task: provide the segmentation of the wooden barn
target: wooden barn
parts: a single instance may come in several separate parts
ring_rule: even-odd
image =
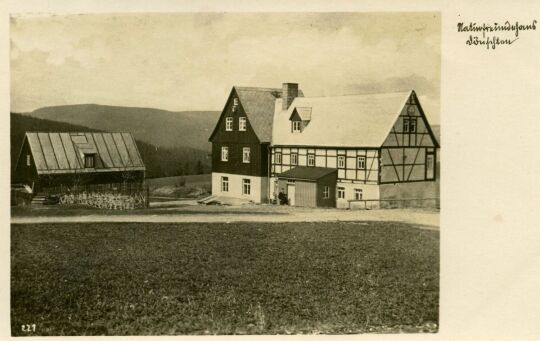
[[[61,186],[71,188],[76,186],[118,183],[142,183],[145,176],[145,167],[133,136],[129,133],[99,133],[27,132],[24,138],[11,182],[30,185],[36,193],[48,188]]]
[[[331,187],[335,189],[337,207],[347,208],[356,206],[365,207],[379,207],[390,201],[409,200],[419,200],[426,197],[438,197],[438,185],[436,177],[437,151],[439,147],[415,92],[410,92],[322,97],[297,97],[286,106],[281,99],[276,99],[271,150],[271,195],[276,195],[282,187],[282,176],[300,167],[324,168],[338,171],[336,181]],[[295,187],[295,205],[305,202],[302,196],[312,197],[311,189],[301,192]]]

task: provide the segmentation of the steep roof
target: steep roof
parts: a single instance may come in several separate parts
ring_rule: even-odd
[[[337,169],[328,168],[322,167],[316,167],[298,166],[293,168],[278,175],[278,178],[296,179],[311,180],[316,180],[332,173],[337,172]]]
[[[235,87],[234,87],[236,91],[250,123],[260,141],[264,143],[271,142],[272,136],[272,130],[274,107],[276,98],[280,98],[282,93],[282,89],[266,88],[242,87]]]
[[[282,89],[278,88],[241,87],[237,86],[234,86],[247,117],[261,143],[270,143],[272,140],[272,129],[275,101],[277,99],[282,97]],[[303,96],[302,90],[299,90],[299,96]]]
[[[133,137],[130,133],[82,133],[71,132],[67,133],[51,132],[30,132],[25,134],[25,138],[28,142],[36,167],[38,174],[51,174],[85,172],[100,172],[146,170]],[[95,168],[84,168],[84,154],[95,154]]]
[[[413,91],[407,92],[370,94],[327,97],[296,97],[287,111],[281,110],[281,99],[276,99],[273,129],[273,145],[302,145],[348,147],[380,147],[384,141]],[[307,108],[311,108],[309,125],[300,133],[292,133],[289,120],[296,107],[305,113]]]

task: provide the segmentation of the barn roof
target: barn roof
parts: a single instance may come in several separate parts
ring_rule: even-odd
[[[273,130],[273,145],[303,145],[345,147],[380,147],[386,138],[409,98],[414,92],[410,91],[407,92],[370,94],[326,97],[296,97],[287,111],[281,110],[281,99],[276,99]],[[300,133],[292,133],[290,126],[290,118],[294,111],[301,112],[306,116],[307,108],[312,108],[309,112],[310,124]]]
[[[275,100],[282,97],[282,89],[276,88],[241,87],[237,86],[236,85],[234,88],[236,91],[250,123],[260,141],[264,143],[270,143],[272,139],[272,130]],[[302,91],[299,89],[299,96],[303,96]]]
[[[292,179],[315,180],[319,179],[332,173],[338,172],[337,169],[328,168],[322,167],[316,167],[298,166],[293,168],[278,175],[278,178]]]
[[[119,133],[49,132],[28,132],[25,136],[30,148],[38,174],[51,174],[85,172],[101,172],[146,170],[133,137],[130,133]],[[95,168],[84,168],[84,154],[95,154]]]

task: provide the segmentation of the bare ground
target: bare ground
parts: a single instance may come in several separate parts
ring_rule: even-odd
[[[89,222],[150,222],[154,223],[211,222],[231,223],[238,222],[312,222],[345,221],[389,221],[413,224],[421,228],[433,230],[439,230],[439,210],[407,209],[353,210],[290,207],[267,205],[215,206],[186,205],[188,206],[161,207],[153,213],[151,208],[143,214],[138,212],[117,215],[110,211],[96,212],[96,210],[89,210],[78,215],[72,216],[63,215],[61,210],[58,210],[58,215],[22,215],[12,216],[11,223],[16,224],[41,223],[66,223]]]

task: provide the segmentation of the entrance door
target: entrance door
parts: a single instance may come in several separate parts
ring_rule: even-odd
[[[294,206],[295,204],[295,185],[287,185],[287,193],[288,201],[290,206]]]

